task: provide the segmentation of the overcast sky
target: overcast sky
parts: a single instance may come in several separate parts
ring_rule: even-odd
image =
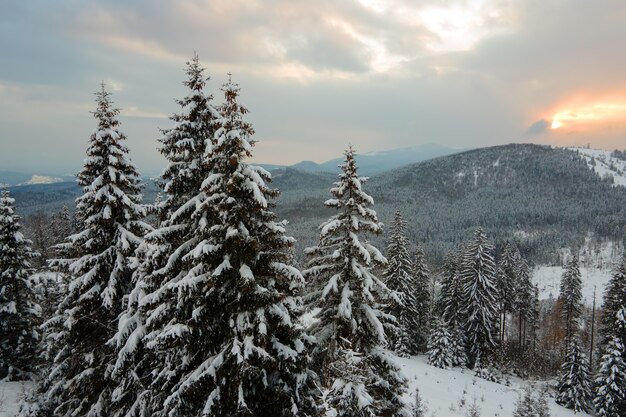
[[[242,88],[241,102],[251,110],[249,117],[257,133],[256,161],[285,164],[307,159],[321,162],[338,156],[350,142],[362,153],[434,142],[461,149],[522,141],[626,149],[626,2],[619,0],[597,2],[586,0],[477,1],[343,0],[179,0],[96,1],[92,0],[0,0],[0,169],[53,174],[76,173],[95,122],[89,111],[94,107],[93,94],[102,79],[109,85],[116,103],[122,110],[122,129],[127,135],[132,158],[146,174],[161,172],[164,162],[156,150],[159,128],[170,127],[169,115],[178,109],[173,99],[184,96],[184,64],[196,50],[211,79],[207,88],[221,101],[219,89],[229,71]]]

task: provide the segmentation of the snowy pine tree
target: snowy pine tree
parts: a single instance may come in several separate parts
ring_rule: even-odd
[[[447,252],[445,260],[440,293],[437,303],[437,309],[444,321],[448,323],[451,329],[456,329],[461,327],[463,322],[461,311],[461,300],[462,286],[460,276],[460,255],[456,252]]]
[[[618,417],[626,415],[626,348],[618,338],[613,338],[604,348],[604,354],[601,359],[600,366],[595,382],[595,390],[594,407],[599,417]]]
[[[416,310],[416,326],[413,332],[413,336],[417,350],[417,352],[425,352],[429,334],[429,328],[431,316],[431,297],[429,271],[425,261],[425,256],[422,248],[418,245],[415,249],[411,267],[411,273],[414,278],[415,284],[413,289],[416,302],[416,307],[413,309]]]
[[[500,343],[504,342],[506,335],[506,326],[507,314],[513,311],[516,298],[511,295],[515,294],[515,284],[517,280],[516,274],[517,272],[515,257],[515,249],[511,243],[507,242],[505,246],[498,265],[495,284],[497,289],[500,320],[500,332],[499,339]]]
[[[91,136],[84,166],[78,176],[78,181],[85,193],[77,199],[77,209],[81,222],[81,230],[68,238],[60,248],[65,258],[53,260],[51,264],[68,276],[69,283],[66,294],[58,308],[55,316],[47,325],[53,332],[47,338],[53,342],[56,354],[46,381],[48,403],[57,404],[54,416],[100,416],[108,412],[111,383],[105,374],[115,358],[115,351],[106,343],[114,334],[123,299],[130,287],[130,264],[135,248],[141,243],[141,237],[149,227],[141,221],[145,211],[141,204],[140,177],[135,167],[128,158],[128,150],[123,142],[126,138],[119,130],[119,123],[116,118],[119,110],[113,107],[109,94],[103,86],[96,96],[97,109],[93,113],[99,124]]]
[[[568,263],[562,276],[560,286],[559,302],[561,303],[562,315],[564,322],[565,338],[566,346],[569,346],[572,339],[577,332],[579,325],[578,321],[582,313],[582,281],[578,263],[578,259],[575,254]]]
[[[573,336],[568,346],[565,362],[562,364],[558,381],[557,388],[558,392],[556,402],[564,407],[572,409],[577,412],[582,411],[586,412],[590,409],[591,399],[591,385],[589,371],[589,364],[581,346],[578,337]]]
[[[380,234],[382,227],[372,207],[374,200],[362,190],[362,185],[366,179],[358,176],[354,152],[351,148],[345,152],[345,159],[339,179],[331,190],[332,198],[324,203],[328,207],[335,208],[340,212],[321,225],[319,246],[306,249],[311,258],[304,275],[311,281],[312,291],[308,298],[313,300],[311,307],[319,311],[316,315],[318,319],[310,330],[317,340],[314,356],[315,366],[321,379],[322,391],[322,408],[326,415],[343,416],[385,416],[410,415],[402,396],[406,389],[406,381],[401,375],[399,369],[384,349],[386,342],[385,328],[387,323],[394,321],[394,317],[383,312],[382,302],[395,295],[373,272],[373,267],[387,263],[376,247],[361,239],[367,234]]]
[[[396,292],[398,298],[392,298],[388,301],[389,305],[388,310],[397,319],[387,333],[389,346],[397,353],[403,355],[417,354],[418,346],[418,338],[417,331],[419,327],[418,319],[422,313],[418,304],[415,291],[417,287],[416,277],[413,273],[408,248],[409,244],[406,235],[406,222],[400,212],[396,210],[387,249],[387,266],[384,272],[385,283],[389,289]]]
[[[447,368],[453,365],[453,357],[451,337],[450,333],[445,322],[440,319],[435,319],[428,343],[428,360],[429,364],[442,368]]]
[[[532,387],[528,384],[524,389],[523,394],[517,401],[513,417],[533,417],[536,415],[535,410],[536,406],[536,402],[533,393]]]
[[[187,89],[187,94],[176,103],[181,107],[180,113],[171,116],[174,127],[164,130],[160,150],[168,162],[159,182],[162,192],[155,205],[155,211],[158,223],[157,229],[146,235],[145,241],[137,250],[138,266],[133,276],[133,289],[129,295],[127,307],[120,318],[116,335],[112,340],[117,347],[118,355],[112,374],[118,384],[113,394],[113,416],[155,415],[157,410],[161,410],[168,395],[180,381],[185,370],[167,367],[174,367],[182,354],[174,349],[178,344],[169,342],[169,334],[162,335],[163,345],[169,349],[158,350],[146,348],[146,332],[157,332],[169,323],[172,327],[188,319],[189,309],[178,308],[178,303],[183,303],[183,297],[179,301],[176,282],[188,274],[194,265],[193,259],[186,256],[199,240],[198,231],[203,220],[195,215],[195,205],[202,183],[210,171],[206,155],[206,148],[213,143],[219,113],[211,104],[212,96],[204,93],[207,78],[196,54],[187,64],[186,72],[187,78],[183,84]],[[162,371],[157,375],[153,374],[157,366]],[[152,343],[158,345],[159,341],[152,338]]]
[[[28,379],[35,366],[36,352],[39,336],[38,329],[41,311],[31,284],[30,277],[34,271],[29,262],[39,255],[31,250],[31,241],[25,239],[21,231],[20,219],[14,212],[14,199],[10,198],[8,191],[2,191],[0,198],[0,379],[15,380]]]
[[[619,310],[626,307],[626,254],[615,271],[606,287],[603,298],[603,309],[601,321],[600,333],[602,338],[601,343],[603,346],[607,345],[610,341],[617,337],[620,341],[622,345],[626,345],[626,329],[621,331],[616,318]]]
[[[497,344],[495,337],[497,330],[497,290],[495,286],[495,263],[492,255],[493,247],[487,242],[487,238],[482,229],[475,230],[474,239],[469,242],[463,255],[460,277],[462,286],[461,304],[464,320],[464,330],[467,336],[467,348],[470,367],[474,365],[479,356],[485,364],[489,362],[489,356]]]

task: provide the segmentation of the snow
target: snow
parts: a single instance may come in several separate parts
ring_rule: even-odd
[[[34,174],[30,179],[24,183],[24,185],[43,184],[50,184],[62,182],[63,180],[62,178],[40,175]]]
[[[612,151],[598,149],[576,148],[568,148],[571,150],[576,151],[584,156],[588,166],[592,170],[597,173],[600,177],[604,177],[608,175],[612,175],[614,179],[614,186],[622,186],[626,187],[626,161],[621,160],[611,156]],[[591,165],[592,157],[595,161],[595,166]]]
[[[593,301],[594,286],[596,290],[596,302],[601,303],[603,291],[605,287],[612,275],[612,270],[592,267],[580,267],[583,286],[582,291],[584,304],[591,306]],[[559,296],[560,281],[564,271],[564,267],[548,266],[541,266],[534,269],[532,275],[533,282],[539,286],[539,299],[548,299],[551,295],[555,298]]]
[[[406,396],[407,400],[412,402],[415,388],[419,388],[420,396],[427,410],[424,416],[431,417],[465,417],[469,407],[475,402],[481,411],[481,416],[488,417],[508,417],[513,415],[516,403],[527,382],[516,378],[511,378],[511,386],[492,382],[475,377],[472,370],[457,368],[441,369],[428,364],[426,356],[408,358],[393,357],[395,361],[409,380],[409,390]],[[584,417],[589,415],[585,413],[575,413],[558,405],[550,397],[549,402],[552,417]],[[543,386],[541,381],[536,387]]]
[[[32,383],[18,382],[12,382],[0,381],[0,417],[14,417],[19,410],[19,404],[25,393],[30,387]]]

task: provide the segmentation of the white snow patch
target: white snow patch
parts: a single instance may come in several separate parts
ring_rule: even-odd
[[[612,175],[614,181],[613,186],[622,186],[626,187],[626,161],[621,160],[611,156],[612,151],[596,149],[578,148],[568,148],[571,150],[578,152],[584,156],[589,168],[595,172],[601,177]],[[596,164],[592,166],[592,157]]]
[[[19,410],[20,403],[24,397],[25,393],[32,387],[32,383],[28,382],[12,382],[0,381],[0,417],[14,417]]]
[[[429,365],[425,356],[419,356],[410,358],[393,357],[394,361],[400,366],[403,373],[409,380],[410,388],[406,398],[412,404],[415,388],[419,387],[420,395],[427,408],[425,416],[450,417],[465,417],[470,406],[475,402],[481,411],[481,416],[493,416],[508,417],[513,415],[516,403],[527,382],[511,376],[511,386],[492,382],[475,377],[472,370],[458,368],[442,369]],[[575,413],[571,410],[558,406],[551,397],[549,403],[552,417],[584,417],[589,415],[585,413]]]
[[[56,183],[63,182],[62,178],[46,176],[42,175],[38,175],[35,174],[27,181],[21,185],[47,184],[51,184]]]

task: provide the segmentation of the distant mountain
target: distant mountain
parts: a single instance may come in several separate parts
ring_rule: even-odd
[[[376,152],[372,152],[361,154],[357,154],[357,162],[362,175],[372,176],[410,164],[438,157],[460,152],[460,150],[451,148],[436,144],[424,144],[412,147],[402,148]],[[292,165],[291,168],[297,169],[308,172],[326,172],[339,173],[339,166],[342,162],[342,158],[336,158],[320,164],[310,161],[305,161]]]
[[[39,174],[28,173],[0,170],[0,184],[7,186],[12,186],[36,184],[49,184],[67,181],[71,181],[74,177],[68,176],[59,177]]]
[[[557,249],[570,246],[581,247],[589,233],[601,240],[610,240],[621,243],[626,231],[626,187],[614,187],[611,178],[603,178],[588,167],[584,158],[572,150],[525,144],[514,144],[473,150],[433,159],[390,171],[372,178],[365,186],[376,202],[375,208],[383,222],[390,226],[395,209],[400,209],[408,220],[410,239],[423,245],[430,258],[440,262],[446,252],[470,237],[473,230],[479,226],[483,226],[490,237],[499,244],[506,239],[513,239],[530,259],[539,262],[558,262]],[[329,190],[334,179],[312,173],[307,174],[291,170],[275,182],[282,194],[276,208],[280,216],[289,220],[291,224],[289,230],[298,239],[301,247],[316,243],[318,225],[333,212],[323,207],[323,202],[330,197]],[[379,238],[377,243],[384,244],[384,239]]]
[[[626,233],[626,187],[619,185],[615,175],[623,170],[611,171],[611,161],[601,156],[594,157],[595,167],[588,155],[573,150],[526,144],[512,144],[468,151],[436,158],[395,169],[373,177],[364,187],[375,199],[375,208],[384,223],[390,226],[395,209],[401,210],[408,222],[410,240],[422,244],[432,262],[440,264],[446,252],[469,238],[476,227],[481,226],[498,246],[506,239],[513,239],[529,259],[536,263],[560,263],[560,248],[593,248],[611,240],[617,250],[622,250]],[[298,239],[297,257],[302,257],[302,249],[317,242],[319,224],[335,212],[324,207],[324,202],[331,197],[329,190],[337,179],[337,174],[325,172],[309,172],[292,168],[279,168],[272,171],[273,180],[270,186],[281,191],[275,209],[279,217],[289,220],[288,232]],[[10,188],[21,214],[26,215],[39,211],[59,210],[64,203],[73,208],[73,201],[82,192],[75,182],[27,186]],[[156,194],[155,184],[147,180],[143,195],[146,202],[152,202]],[[388,228],[382,236],[371,239],[384,248]],[[613,173],[610,177],[600,163]]]

